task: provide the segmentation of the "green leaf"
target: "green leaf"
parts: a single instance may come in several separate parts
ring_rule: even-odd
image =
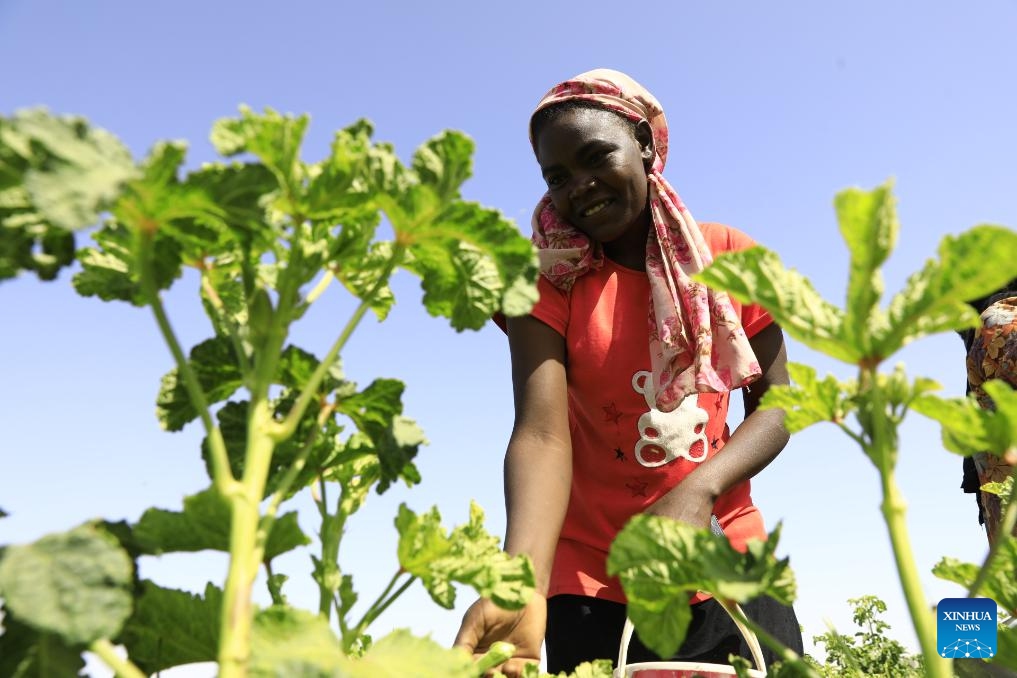
[[[888,325],[877,332],[872,342],[878,357],[885,358],[916,338],[939,332],[977,326],[979,316],[966,302],[983,296],[1001,287],[1012,278],[1013,251],[1017,251],[1017,233],[1000,226],[982,225],[973,228],[957,236],[945,236],[939,247],[939,261],[929,261],[923,269],[909,278],[904,289],[891,300],[888,312]]]
[[[1012,626],[1004,630],[1000,630],[997,637],[998,648],[998,652],[992,663],[1012,670],[1017,671],[1017,627]]]
[[[251,656],[249,670],[251,677],[277,677],[326,678],[346,675],[342,668],[345,660],[340,643],[324,618],[304,611],[281,606],[274,606],[256,612],[251,639]]]
[[[370,307],[380,321],[384,321],[396,300],[387,281],[379,281],[389,268],[394,255],[392,243],[387,241],[372,243],[369,249],[364,251],[359,260],[353,265],[338,265],[337,277],[351,293],[359,299],[364,300],[370,295]]]
[[[783,409],[786,414],[784,424],[789,433],[796,433],[814,424],[822,422],[842,422],[855,408],[853,401],[855,385],[842,383],[830,374],[819,382],[815,369],[799,363],[787,363],[793,386],[772,386],[766,391],[760,404],[760,409]]]
[[[1017,610],[1017,580],[1013,577],[1017,569],[1017,537],[1008,537],[1000,542],[996,555],[991,563],[988,576],[978,592],[979,596],[992,598],[1002,608],[1012,612]],[[933,568],[933,573],[936,577],[959,584],[969,590],[974,583],[980,570],[979,566],[959,561],[953,558],[945,557]]]
[[[81,649],[69,647],[59,636],[49,633],[42,633],[20,622],[7,612],[3,618],[4,631],[0,638],[0,675],[9,678],[78,678],[85,667]]]
[[[74,276],[73,285],[81,296],[97,296],[105,301],[120,300],[141,306],[147,303],[141,287],[139,263],[137,257],[135,236],[124,226],[114,221],[105,225],[92,236],[98,248],[83,248],[77,255],[83,270]],[[180,275],[182,266],[180,246],[169,237],[156,233],[153,243],[153,277],[159,290],[167,289]]]
[[[114,538],[95,526],[86,524],[67,532],[48,535],[31,544],[7,547],[0,563],[0,592],[11,615],[40,631],[57,634],[69,645],[87,645],[96,640],[115,637],[131,612],[132,604],[130,589],[133,575],[133,563]]]
[[[208,489],[184,499],[184,511],[176,512],[153,508],[146,511],[134,527],[134,538],[144,553],[155,555],[171,552],[194,552],[208,549],[229,552],[229,542],[231,514],[228,502],[214,489]],[[280,554],[310,543],[299,527],[296,513],[291,512],[278,517],[275,521],[266,543],[263,559],[268,562]]]
[[[445,131],[423,143],[414,154],[411,166],[422,185],[431,189],[443,203],[459,198],[459,189],[462,183],[472,175],[472,157],[474,150],[474,143],[468,136],[456,131]]]
[[[845,321],[845,334],[851,345],[860,347],[867,356],[870,351],[871,328],[886,324],[878,306],[884,287],[880,268],[895,246],[899,229],[891,180],[882,186],[871,191],[848,189],[837,194],[834,202],[841,233],[848,247],[851,258]]]
[[[269,169],[262,164],[238,163],[223,164],[213,163],[203,165],[200,170],[189,174],[186,179],[186,185],[207,195],[215,205],[222,223],[237,243],[254,258],[269,249],[278,235],[275,227],[270,224],[266,211],[265,205],[273,199],[278,186],[275,177]],[[215,254],[221,254],[224,250],[220,248]]]
[[[527,314],[537,299],[536,286],[537,264],[532,244],[521,235],[515,225],[498,212],[470,202],[454,201],[427,220],[415,224],[404,232],[396,231],[403,242],[410,242],[411,257],[404,266],[421,277],[425,292],[424,303],[431,315],[448,317],[456,330],[480,328],[496,311],[502,310],[510,315]]]
[[[417,454],[419,446],[426,443],[426,439],[418,426],[412,420],[402,416],[402,406],[401,397],[404,386],[400,381],[392,379],[377,379],[361,392],[339,400],[337,410],[349,417],[366,437],[379,459],[381,475],[378,485],[378,494],[387,490],[392,482],[402,479],[410,486],[420,481],[419,472],[411,461]]]
[[[3,121],[5,132],[0,141],[6,147],[2,157],[21,155],[23,162],[21,179],[31,206],[53,227],[68,230],[76,230],[95,224],[101,211],[109,207],[117,197],[123,183],[134,176],[137,171],[130,153],[118,139],[104,130],[90,126],[83,117],[55,116],[42,109],[19,111],[13,118]],[[16,169],[5,163],[7,169]]]
[[[153,674],[171,667],[192,663],[216,661],[217,657],[222,603],[222,591],[210,583],[206,585],[204,596],[196,595],[185,591],[163,588],[148,580],[140,582],[140,593],[136,599],[134,612],[127,622],[117,641],[125,646],[132,661],[147,674]]]
[[[188,362],[209,405],[225,400],[243,385],[243,378],[232,343],[223,336],[208,339],[192,348]],[[200,415],[192,402],[178,368],[174,367],[163,376],[156,404],[157,417],[163,429],[169,431],[178,431]]]
[[[395,631],[375,642],[361,659],[344,659],[339,675],[345,678],[403,678],[407,676],[418,678],[475,678],[476,674],[472,658],[461,649],[443,647],[431,639],[414,637],[409,631],[400,629]]]
[[[961,398],[947,399],[928,394],[917,397],[911,404],[912,409],[941,423],[943,444],[948,450],[966,456],[980,452],[987,452],[1001,456],[1009,450],[1017,448],[1017,393],[999,379],[984,383],[983,387],[996,403],[997,411],[983,410],[973,398]]]
[[[758,246],[744,250],[719,254],[711,265],[694,277],[711,287],[726,290],[742,303],[757,303],[766,309],[785,332],[802,343],[833,358],[855,365],[863,355],[861,347],[853,343],[845,330],[843,311],[821,297],[808,279],[797,271],[784,268],[778,254]]]
[[[241,153],[250,153],[259,158],[274,174],[280,187],[287,187],[295,193],[300,181],[299,152],[309,120],[306,115],[298,116],[282,115],[268,107],[263,114],[254,113],[249,107],[240,106],[241,118],[224,118],[216,122],[212,129],[211,140],[217,151],[224,156],[231,156]]]
[[[672,656],[683,642],[691,614],[688,601],[689,594],[702,591],[737,602],[745,602],[760,595],[768,595],[785,604],[790,604],[795,596],[795,584],[787,559],[777,560],[775,553],[779,539],[780,526],[764,541],[750,540],[745,554],[735,550],[726,539],[667,518],[642,514],[633,517],[612,543],[607,563],[608,574],[619,577],[628,599],[628,612],[644,643],[660,656]]]
[[[450,534],[445,533],[437,507],[420,516],[401,504],[395,523],[400,535],[398,550],[400,566],[409,573],[419,578],[435,602],[449,610],[454,606],[455,593],[452,583],[461,583],[471,586],[482,596],[490,599],[504,609],[521,609],[533,593],[534,575],[530,561],[523,557],[511,557],[501,549],[497,538],[487,533],[483,526],[483,512],[475,503],[471,503],[470,519],[467,524],[454,528]]]

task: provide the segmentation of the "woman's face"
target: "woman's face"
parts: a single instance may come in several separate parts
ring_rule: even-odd
[[[552,201],[560,216],[595,240],[608,243],[647,225],[647,168],[653,156],[652,137],[647,124],[641,123],[634,134],[631,126],[612,111],[580,108],[566,111],[546,121],[540,129],[535,146],[536,155]]]

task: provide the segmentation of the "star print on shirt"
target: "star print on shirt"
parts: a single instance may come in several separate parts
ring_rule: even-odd
[[[620,448],[616,447],[614,450],[616,458],[616,460],[621,461],[626,461],[626,455]]]
[[[640,496],[645,497],[649,496],[646,494],[648,487],[648,483],[644,481],[630,481],[625,484],[625,487],[631,491],[633,497]]]
[[[612,422],[617,425],[620,418],[621,418],[622,414],[617,408],[615,403],[611,402],[608,406],[601,406],[605,413],[605,422]]]

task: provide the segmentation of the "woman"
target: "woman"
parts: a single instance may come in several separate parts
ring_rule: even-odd
[[[746,235],[719,224],[697,224],[661,173],[668,154],[668,129],[657,99],[632,79],[616,71],[597,69],[553,87],[540,102],[530,122],[530,138],[548,190],[535,209],[532,229],[541,260],[540,299],[529,316],[507,319],[515,400],[515,421],[505,460],[507,523],[506,551],[530,555],[537,575],[537,594],[523,611],[509,612],[480,599],[467,611],[455,644],[481,654],[497,639],[515,643],[518,654],[500,669],[517,676],[526,661],[539,661],[542,640],[546,640],[549,671],[569,671],[582,661],[615,657],[626,612],[620,583],[605,574],[605,560],[612,539],[631,516],[642,512],[671,517],[705,529],[715,514],[732,544],[741,549],[749,538],[766,538],[762,518],[751,501],[748,481],[779,453],[788,440],[780,411],[759,411],[756,406],[770,384],[788,384],[782,333],[763,309],[740,304],[689,279],[719,252],[752,246]],[[750,655],[723,609],[712,599],[696,596],[692,624],[679,658],[726,663],[730,652]],[[802,638],[793,611],[766,597],[746,605],[746,612],[799,652]],[[729,392],[742,387],[747,417],[732,435],[726,426]],[[629,653],[634,662],[657,658],[636,639]]]

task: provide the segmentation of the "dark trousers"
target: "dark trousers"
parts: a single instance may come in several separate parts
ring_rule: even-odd
[[[548,673],[571,672],[578,664],[596,659],[617,659],[621,635],[626,617],[626,607],[622,603],[576,595],[557,595],[548,600],[548,619],[545,639]],[[714,599],[692,605],[692,619],[684,643],[672,659],[727,664],[729,654],[740,655],[751,661],[751,654],[744,640],[728,614]],[[765,596],[741,605],[746,615],[795,652],[803,654],[801,630],[793,609]],[[660,657],[644,646],[635,633],[629,648],[628,663],[660,661]],[[768,665],[776,661],[776,655],[763,645],[763,653]]]

